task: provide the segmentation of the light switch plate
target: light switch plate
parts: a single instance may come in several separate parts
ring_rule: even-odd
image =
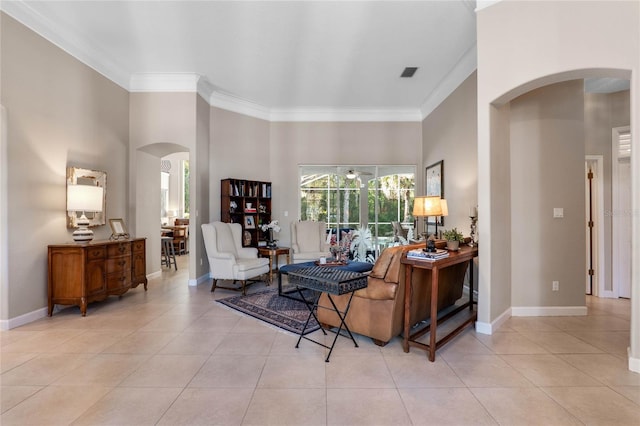
[[[553,217],[556,218],[563,218],[564,216],[563,208],[554,208],[553,211]]]

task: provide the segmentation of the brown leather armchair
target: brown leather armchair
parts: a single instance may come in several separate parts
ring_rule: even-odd
[[[402,333],[404,317],[404,303],[405,277],[404,266],[399,262],[404,252],[412,249],[422,248],[424,244],[391,247],[384,250],[378,258],[368,278],[368,287],[355,292],[346,320],[346,323],[351,331],[371,338],[378,345],[383,346],[394,337]],[[463,263],[439,270],[438,310],[448,307],[462,296],[464,279],[469,263]],[[412,275],[413,287],[413,305],[411,309],[411,325],[430,317],[431,271],[415,268]],[[325,327],[338,327],[341,321],[333,310],[325,292],[324,292],[319,299],[318,320]],[[350,295],[332,296],[339,310],[344,311]]]

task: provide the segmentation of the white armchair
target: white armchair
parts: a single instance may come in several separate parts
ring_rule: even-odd
[[[242,228],[240,224],[234,223],[214,222],[207,224],[202,224],[203,237],[206,251],[209,262],[211,276],[213,280],[211,292],[218,288],[240,291],[245,295],[248,280],[269,272],[269,258],[259,258],[256,247],[242,247]],[[238,281],[242,282],[240,287],[230,286],[221,286],[217,284],[217,280],[233,280],[233,285]]]
[[[317,260],[321,257],[330,257],[329,244],[327,241],[326,222],[306,221],[291,222],[291,235],[292,257],[292,263],[299,263]]]

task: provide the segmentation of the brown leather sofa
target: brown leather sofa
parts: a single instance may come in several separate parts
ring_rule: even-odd
[[[346,323],[351,331],[371,338],[378,345],[383,346],[403,331],[404,313],[405,267],[400,262],[403,253],[411,249],[424,247],[424,244],[391,247],[384,250],[378,258],[368,278],[368,287],[355,292],[347,317]],[[461,297],[463,292],[463,282],[469,263],[459,264],[439,270],[438,310],[448,307]],[[431,271],[417,268],[413,272],[413,304],[411,308],[411,325],[430,317]],[[319,299],[318,319],[323,327],[339,327],[340,321],[325,293]],[[331,296],[339,310],[344,311],[350,295]]]

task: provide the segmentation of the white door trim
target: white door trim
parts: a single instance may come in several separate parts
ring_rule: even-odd
[[[613,297],[612,292],[605,289],[605,272],[604,235],[604,160],[603,155],[585,155],[585,161],[596,161],[595,176],[595,205],[594,220],[595,224],[594,235],[594,257],[595,279],[595,285],[593,289],[593,294],[599,297]],[[588,194],[585,195],[588,203]]]
[[[8,123],[7,116],[7,112],[4,106],[0,105],[0,320],[1,328],[5,328],[5,321],[9,316],[8,307],[8,284],[9,286],[8,273],[8,161],[7,157],[8,153],[8,131],[7,127]]]

